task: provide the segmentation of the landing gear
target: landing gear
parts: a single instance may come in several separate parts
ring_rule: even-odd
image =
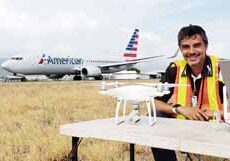
[[[78,75],[75,75],[73,78],[73,80],[82,80],[82,76]]]
[[[101,75],[97,76],[96,75],[95,80],[102,80],[103,78],[103,76]]]
[[[23,82],[27,80],[25,79],[27,78],[23,77],[21,78],[21,82]]]
[[[86,77],[88,76],[79,75],[75,75],[73,78],[73,80],[87,80],[87,78],[94,78],[92,77]],[[102,80],[103,78],[103,76],[101,75],[97,76],[94,77],[95,78],[95,80]]]

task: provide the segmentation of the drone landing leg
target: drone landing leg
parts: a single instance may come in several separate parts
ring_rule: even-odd
[[[123,110],[123,118],[125,121],[126,108],[126,101],[124,99],[123,103],[124,101]]]
[[[153,116],[153,123],[156,123],[157,119],[156,121],[156,109],[155,105],[154,98],[150,99],[152,100],[152,104]]]
[[[149,120],[149,125],[151,126],[152,125],[152,121],[151,108],[150,100],[148,98],[146,102],[147,103],[147,107]]]
[[[115,123],[118,125],[122,123],[123,121],[124,123],[124,120],[118,121],[119,110],[121,105],[122,99],[121,98],[117,98],[117,103],[116,110],[115,119]]]
[[[146,102],[147,104],[148,113],[149,121],[149,125],[151,126],[156,123],[156,113],[155,106],[153,98],[151,103],[151,98],[149,98],[149,100],[148,98]],[[152,118],[151,108],[151,104],[152,102],[153,116]]]

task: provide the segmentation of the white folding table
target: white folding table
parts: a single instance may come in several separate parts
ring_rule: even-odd
[[[101,119],[67,124],[60,126],[60,134],[72,137],[72,145],[73,155],[72,160],[77,161],[77,148],[79,138],[94,138],[98,139],[125,142],[130,144],[130,160],[134,161],[134,145],[136,144],[159,148],[174,150],[184,152],[213,156],[225,158],[230,158],[230,126],[223,124],[213,123],[201,121],[196,121],[184,120],[165,118],[157,118],[157,123],[150,127],[148,123],[148,119],[146,116],[142,116],[140,121],[136,124],[125,122],[116,126],[114,118]]]

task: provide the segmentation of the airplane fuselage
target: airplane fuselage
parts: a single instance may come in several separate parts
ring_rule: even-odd
[[[16,56],[6,61],[2,64],[2,68],[10,72],[15,73],[26,75],[39,75],[60,74],[75,74],[83,68],[86,67],[91,67],[93,68],[99,66],[97,65],[105,64],[118,63],[123,61],[119,61],[113,60],[115,61],[107,60],[95,60],[78,58],[64,57],[53,57],[49,56],[45,58],[41,58],[40,56]],[[108,73],[115,72],[123,70],[127,68],[127,64],[122,66],[116,67],[107,67],[109,68],[103,70],[103,73]]]
[[[73,74],[76,72],[73,70],[71,70],[75,67],[80,65],[78,64],[68,64],[50,63],[43,63],[39,64],[39,62],[41,58],[38,56],[32,57],[28,56],[24,56],[22,57],[16,57],[6,61],[2,64],[2,67],[10,72],[15,73],[17,73],[27,75],[36,75],[59,74]]]

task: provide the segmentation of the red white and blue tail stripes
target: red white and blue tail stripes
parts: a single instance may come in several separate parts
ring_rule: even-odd
[[[139,29],[135,29],[130,40],[129,41],[129,42],[126,48],[126,52],[122,55],[126,58],[135,58],[137,57],[138,43],[139,33]]]

